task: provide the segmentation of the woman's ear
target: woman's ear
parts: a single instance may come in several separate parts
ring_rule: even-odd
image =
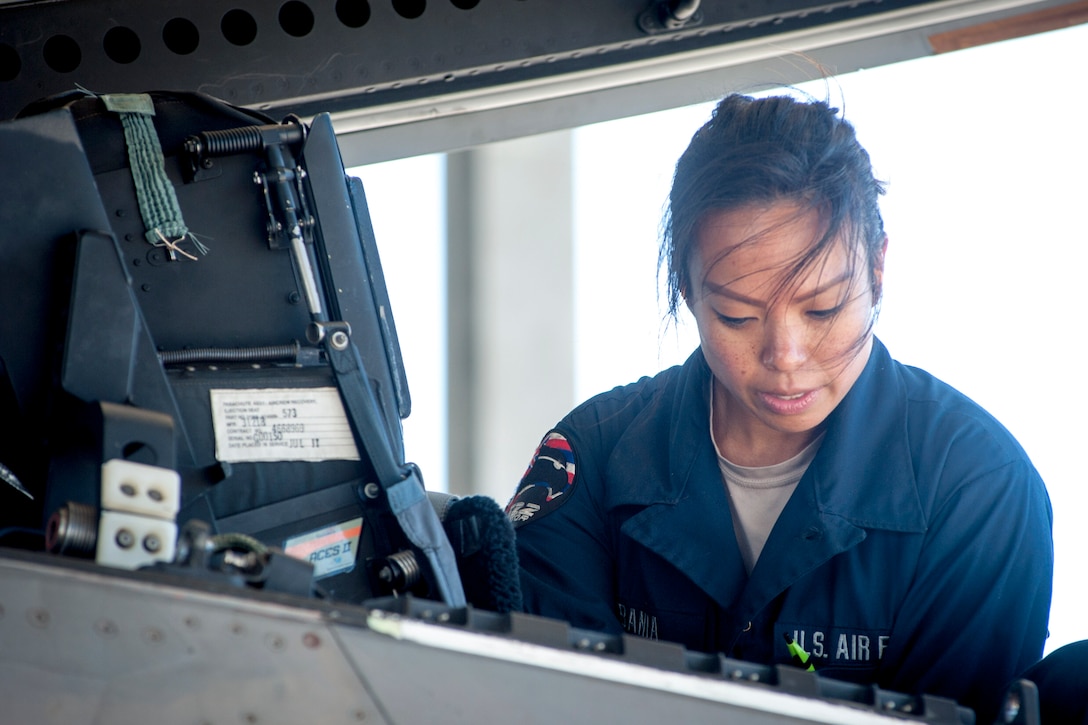
[[[879,252],[873,261],[872,274],[872,284],[873,302],[874,306],[880,303],[882,292],[882,287],[885,259],[888,243],[888,238],[886,234]]]

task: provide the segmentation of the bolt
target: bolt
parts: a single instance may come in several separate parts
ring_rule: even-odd
[[[330,343],[334,349],[343,350],[347,348],[349,340],[348,335],[342,331],[335,331],[330,338]]]
[[[380,495],[381,489],[377,483],[371,482],[364,485],[364,494],[367,498],[376,499]]]
[[[143,547],[148,552],[154,554],[160,551],[162,547],[162,544],[158,536],[154,534],[148,534],[143,541]]]
[[[130,549],[135,543],[136,538],[133,533],[127,529],[122,528],[115,533],[115,541],[118,546],[123,549]]]

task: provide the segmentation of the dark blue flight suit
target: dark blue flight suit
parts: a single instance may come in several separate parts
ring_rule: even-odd
[[[993,722],[1008,682],[1042,655],[1050,606],[1053,560],[1051,504],[1042,481],[1019,444],[996,420],[966,397],[926,373],[892,360],[883,344],[875,340],[870,360],[855,385],[827,420],[825,439],[774,527],[750,577],[744,569],[709,428],[709,370],[699,349],[683,365],[593,398],[570,413],[546,439],[506,509],[516,528],[526,611],[569,621],[573,626],[615,633],[626,631],[758,663],[790,663],[784,634],[788,634],[811,655],[819,673],[837,679],[876,684],[894,691],[944,695],[976,710],[979,724]]]

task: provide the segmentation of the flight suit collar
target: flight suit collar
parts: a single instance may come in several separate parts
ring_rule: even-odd
[[[839,518],[861,527],[902,532],[924,532],[927,526],[916,484],[907,430],[907,396],[904,382],[885,346],[874,337],[872,351],[867,366],[850,391],[829,417],[824,440],[807,473],[814,483],[814,506],[823,516]]]
[[[723,606],[732,600],[744,583],[746,574],[737,544],[727,499],[709,429],[709,387],[711,374],[700,349],[696,349],[679,371],[678,377],[661,391],[618,441],[612,457],[617,465],[609,467],[624,472],[609,479],[606,505],[610,510],[629,505],[645,507],[623,522],[621,532],[666,559]],[[625,462],[645,456],[644,447],[667,435],[669,458],[653,468],[647,467],[645,476],[625,469]]]
[[[645,446],[652,432],[669,435],[668,474],[617,477],[609,482],[607,506],[638,505],[646,507],[623,522],[622,532],[671,562],[716,601],[741,616],[753,615],[794,581],[865,538],[865,528],[912,532],[925,531],[925,521],[914,482],[907,437],[904,386],[884,345],[874,338],[870,359],[852,389],[831,415],[821,447],[782,513],[750,578],[743,566],[709,428],[709,369],[699,349],[683,365],[671,394],[662,394],[619,442],[614,455],[622,457],[624,446]]]

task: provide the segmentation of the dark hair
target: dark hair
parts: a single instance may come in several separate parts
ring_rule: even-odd
[[[711,212],[726,211],[750,204],[790,201],[821,212],[827,225],[823,235],[792,269],[791,279],[816,262],[834,241],[842,239],[856,248],[863,245],[871,271],[881,253],[885,236],[878,200],[885,186],[874,178],[869,155],[857,140],[853,126],[825,101],[799,101],[789,97],[754,98],[742,95],[728,95],[717,105],[710,119],[697,131],[676,165],[659,255],[659,267],[668,267],[668,313],[675,318],[684,294],[692,288],[688,267],[702,220]],[[879,300],[879,289],[874,289],[874,301]]]

